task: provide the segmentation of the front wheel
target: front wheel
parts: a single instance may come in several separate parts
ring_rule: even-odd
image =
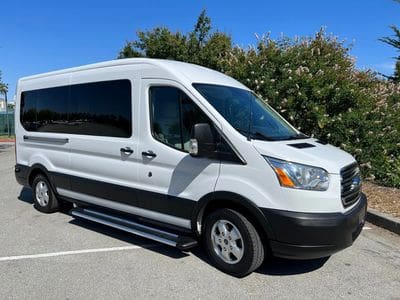
[[[257,231],[247,218],[235,210],[229,209],[220,209],[213,212],[206,218],[204,236],[206,249],[209,256],[214,265],[222,271],[235,276],[240,277],[246,276],[258,268],[262,263],[264,259],[264,248],[259,235]]]

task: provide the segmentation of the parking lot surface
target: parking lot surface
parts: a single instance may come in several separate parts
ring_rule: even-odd
[[[366,225],[360,236],[353,246],[329,258],[309,261],[295,261],[276,259],[265,263],[259,270],[244,278],[238,279],[222,273],[209,264],[202,249],[198,248],[188,253],[93,223],[77,220],[66,214],[58,213],[47,215],[33,209],[31,191],[16,184],[13,169],[15,162],[13,145],[0,144],[0,299],[30,299],[34,298],[53,299],[72,299],[179,298],[226,298],[240,299],[251,298],[314,298],[318,299],[339,298],[349,298],[400,299],[400,237],[370,224]]]

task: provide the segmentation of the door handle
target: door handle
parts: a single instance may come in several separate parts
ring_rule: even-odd
[[[126,148],[120,148],[120,152],[121,152],[128,155],[128,154],[132,154],[134,151],[128,147],[124,147]]]
[[[157,156],[153,151],[149,150],[147,152],[145,151],[142,152],[142,155],[147,157],[151,157],[153,158]]]

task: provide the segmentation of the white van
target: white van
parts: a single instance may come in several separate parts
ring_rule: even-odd
[[[337,148],[302,134],[245,86],[224,74],[199,66],[175,61],[134,58],[100,63],[22,78],[18,83],[15,119],[16,137],[16,161],[15,172],[18,183],[32,188],[34,204],[39,211],[48,213],[70,208],[73,216],[104,224],[186,250],[202,241],[213,265],[234,276],[245,276],[260,266],[267,253],[286,258],[308,259],[328,256],[351,245],[359,234],[364,223],[367,203],[365,195],[361,191],[361,180],[358,165],[352,156]]]

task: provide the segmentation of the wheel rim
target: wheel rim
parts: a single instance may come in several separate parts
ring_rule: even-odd
[[[47,185],[46,182],[42,181],[40,181],[36,184],[35,193],[36,199],[38,204],[43,207],[48,205],[49,201],[49,190]]]
[[[241,233],[235,225],[229,221],[225,220],[219,220],[212,225],[211,235],[211,239],[214,251],[223,261],[229,264],[234,264],[239,262],[243,256],[244,251],[243,240]]]

